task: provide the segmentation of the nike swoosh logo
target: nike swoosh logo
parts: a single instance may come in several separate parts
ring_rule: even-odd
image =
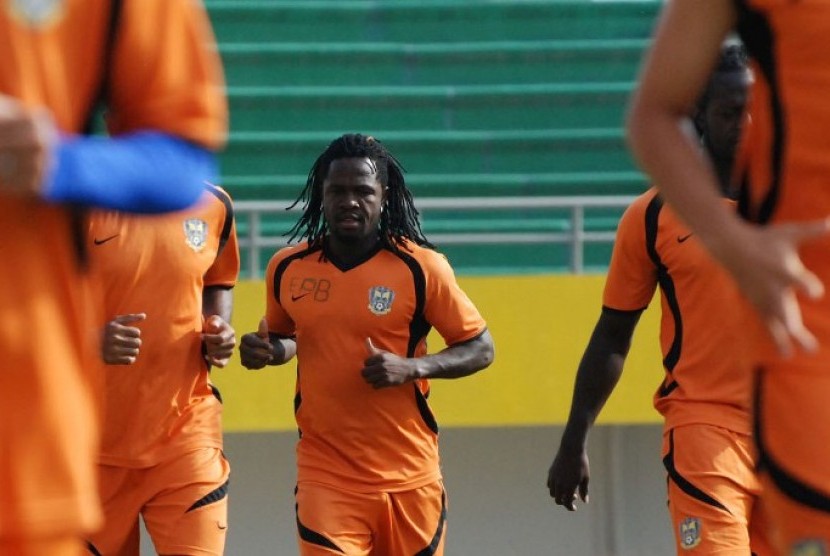
[[[111,236],[110,236],[103,239],[94,239],[94,244],[97,245],[101,245],[119,236],[121,234],[116,234]]]
[[[677,237],[677,241],[678,243],[682,243],[689,239],[691,236],[692,238],[693,233],[690,233],[684,236],[679,236]]]
[[[291,300],[293,301],[297,301],[309,295],[312,292],[308,292],[297,296],[293,295],[292,294]]]

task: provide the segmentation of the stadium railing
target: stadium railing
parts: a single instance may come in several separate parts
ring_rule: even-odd
[[[453,215],[462,213],[467,217],[478,210],[487,214],[482,226],[461,226],[453,232],[452,226],[433,226],[427,235],[431,241],[442,246],[492,245],[505,247],[525,245],[566,245],[569,253],[568,271],[577,274],[585,273],[585,252],[587,246],[595,244],[614,244],[617,216],[599,218],[586,216],[590,209],[612,209],[617,215],[634,200],[634,196],[531,196],[525,197],[512,196],[508,197],[480,197],[418,198],[416,204],[424,221],[444,216],[449,218],[444,222],[464,222],[466,218],[455,219]],[[273,200],[269,201],[239,201],[235,203],[240,248],[244,262],[243,275],[255,280],[262,278],[266,253],[288,245],[286,233],[300,214],[300,206],[287,210],[294,200]],[[545,225],[524,225],[523,218],[516,218],[516,211],[544,211],[549,209],[556,211],[558,216],[549,218]],[[504,213],[507,218],[498,218],[498,213]]]

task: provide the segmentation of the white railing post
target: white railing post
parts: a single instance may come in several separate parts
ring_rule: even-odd
[[[260,261],[261,227],[261,212],[257,211],[250,212],[249,227],[249,277],[252,279],[260,277]]]
[[[572,233],[571,250],[571,269],[574,274],[583,274],[584,268],[584,206],[575,204],[572,208],[571,219],[571,229]]]

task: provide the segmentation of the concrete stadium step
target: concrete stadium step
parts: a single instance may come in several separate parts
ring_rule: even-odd
[[[573,39],[598,38],[645,38],[650,35],[656,14],[662,3],[658,0],[633,0],[617,2],[513,0],[508,2],[493,2],[481,0],[386,0],[376,1],[354,0],[208,0],[206,4],[211,15],[215,31],[220,42],[248,42],[252,37],[287,42],[430,42]]]
[[[634,79],[642,53],[649,44],[649,39],[631,39],[557,40],[541,40],[434,43],[345,43],[311,42],[298,43],[268,42],[222,43],[220,47],[228,82],[234,86],[278,87],[359,85],[365,87],[403,85],[478,85],[504,83],[516,84],[615,81],[630,81]]]
[[[624,141],[622,128],[601,128],[597,129],[495,131],[384,131],[361,130],[384,142],[409,171],[419,173],[451,173],[572,172],[596,170],[626,171],[634,168]],[[240,132],[231,134],[230,145],[222,157],[223,175],[288,174],[303,174],[330,141],[341,133],[327,132],[294,133],[270,132]]]
[[[331,129],[381,129],[385,128],[446,130],[564,128],[597,127],[622,124],[624,109],[634,85],[630,82],[522,85],[399,87],[329,87],[233,88],[229,89],[232,124],[234,131],[321,131]]]

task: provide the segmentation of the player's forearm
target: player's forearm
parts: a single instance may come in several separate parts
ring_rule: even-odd
[[[432,378],[453,379],[471,375],[489,366],[494,361],[494,344],[489,331],[485,330],[481,335],[469,341],[449,347],[438,353],[419,358],[417,362],[417,378]]]
[[[206,286],[203,291],[203,301],[202,306],[203,315],[206,319],[214,315],[221,317],[224,321],[230,323],[232,314],[233,302],[233,291],[231,288],[222,286]]]
[[[153,131],[144,131],[112,138],[72,136],[63,138],[55,150],[55,166],[44,187],[44,195],[48,200],[75,203],[132,212],[155,213],[182,209],[194,203],[202,193],[205,181],[213,181],[217,174],[215,155],[206,149],[171,135]]]
[[[632,337],[642,311],[620,311],[604,307],[578,367],[571,408],[562,443],[568,445],[584,445],[589,431],[619,381],[630,346]]]
[[[625,356],[618,354],[608,352],[596,353],[597,357],[584,357],[580,365],[577,375],[571,408],[568,419],[565,437],[582,442],[587,438],[587,434],[616,386],[622,373]]]

